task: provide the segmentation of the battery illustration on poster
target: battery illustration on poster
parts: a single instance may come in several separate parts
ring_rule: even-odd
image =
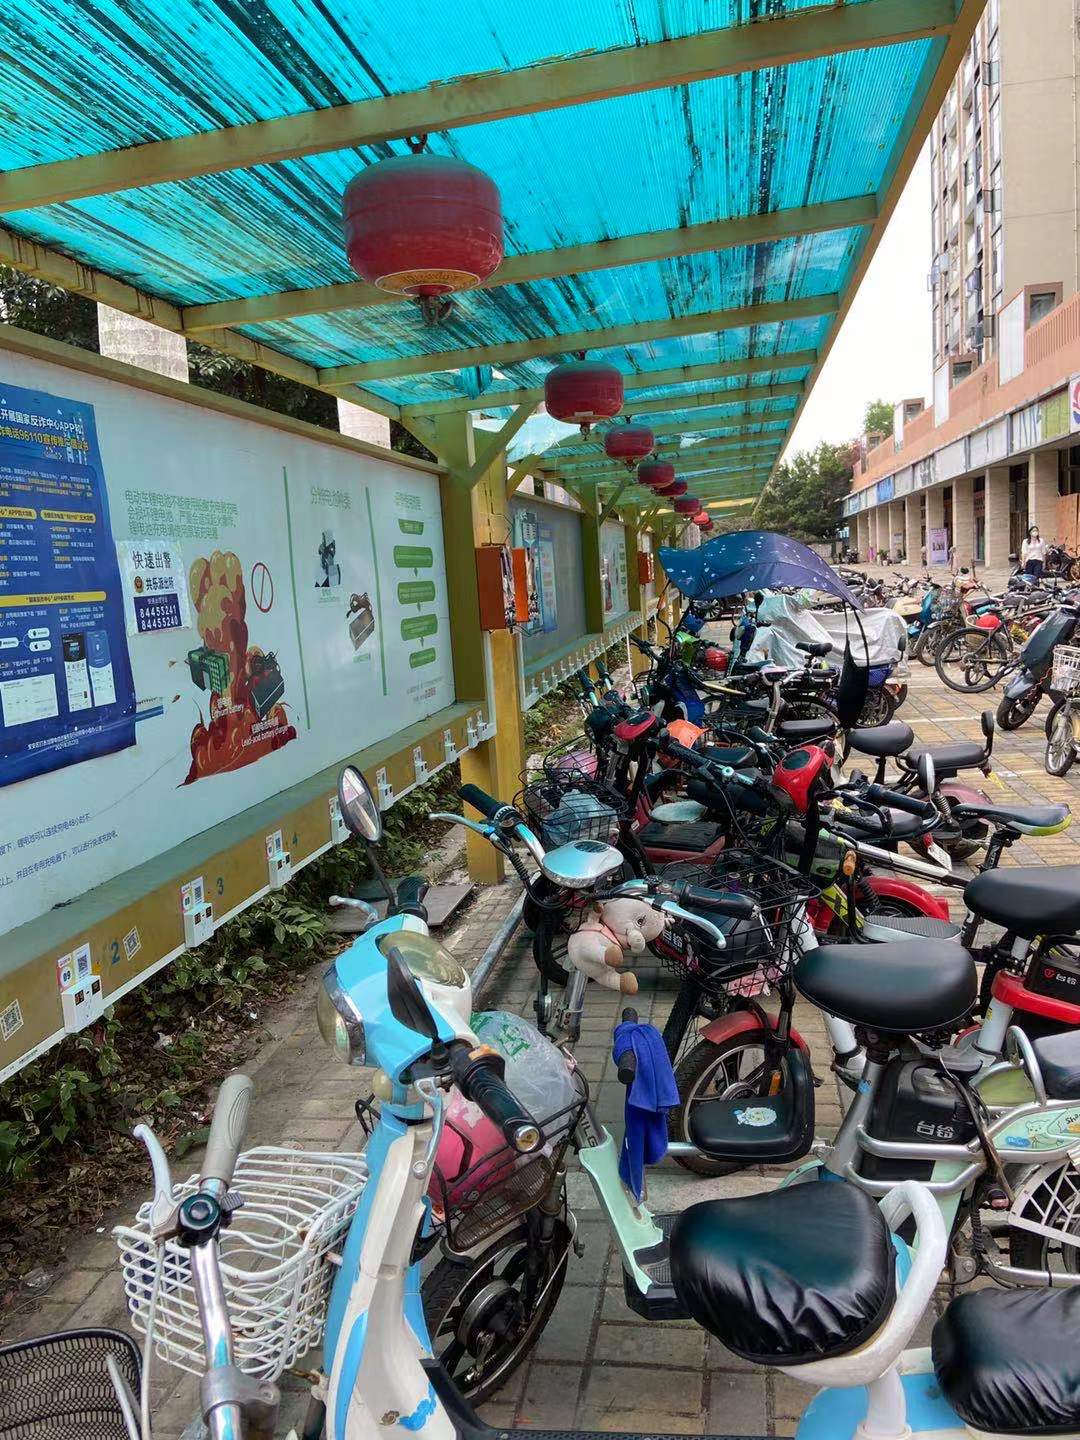
[[[128,651],[123,598],[92,405],[13,385],[0,385],[0,787],[134,745],[135,741],[135,696]]]

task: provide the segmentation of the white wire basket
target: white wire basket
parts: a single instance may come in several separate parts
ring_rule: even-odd
[[[245,1201],[220,1236],[221,1271],[235,1340],[235,1363],[251,1376],[273,1380],[321,1340],[337,1256],[366,1181],[367,1165],[363,1156],[307,1152],[276,1147],[257,1147],[239,1156],[231,1189]],[[154,1352],[163,1362],[192,1374],[202,1375],[205,1369],[203,1340],[187,1254],[175,1240],[166,1243],[154,1325]],[[145,1335],[157,1254],[149,1227],[150,1200],[140,1208],[133,1224],[114,1227],[127,1301],[135,1330]],[[174,1199],[190,1194],[199,1187],[194,1176],[174,1188]]]
[[[1080,691],[1080,647],[1059,645],[1053,650],[1053,670],[1051,690],[1061,694],[1073,694]]]

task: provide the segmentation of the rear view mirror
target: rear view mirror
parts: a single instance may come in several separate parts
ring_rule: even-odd
[[[933,795],[936,787],[936,775],[933,757],[925,751],[919,758],[917,765],[917,771],[920,784],[925,794],[929,797]]]
[[[996,730],[996,720],[994,711],[987,709],[982,712],[981,717],[981,726],[984,737],[988,742],[992,742],[994,738]]]
[[[343,820],[352,834],[369,844],[377,844],[381,838],[383,828],[381,814],[371,790],[363,776],[355,767],[347,766],[340,773],[338,785],[338,801]]]

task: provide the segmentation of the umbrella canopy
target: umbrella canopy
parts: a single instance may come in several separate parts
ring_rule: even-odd
[[[810,588],[832,593],[857,608],[861,608],[854,595],[829,565],[801,542],[772,532],[742,531],[720,536],[694,550],[663,548],[658,552],[665,573],[684,595],[691,600],[719,599],[757,590],[794,586]]]

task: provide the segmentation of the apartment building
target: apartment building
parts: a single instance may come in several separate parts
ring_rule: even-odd
[[[1080,417],[1069,389],[1080,364],[1080,204],[1080,16],[1076,0],[990,0],[932,131],[930,217],[934,260],[927,281],[933,320],[934,394],[924,403],[906,399],[897,408],[893,433],[864,448],[844,511],[858,552],[903,550],[910,558],[953,551],[963,563],[1002,565],[1017,547],[1029,523],[1038,522],[1046,533],[1075,540],[1080,468]]]

